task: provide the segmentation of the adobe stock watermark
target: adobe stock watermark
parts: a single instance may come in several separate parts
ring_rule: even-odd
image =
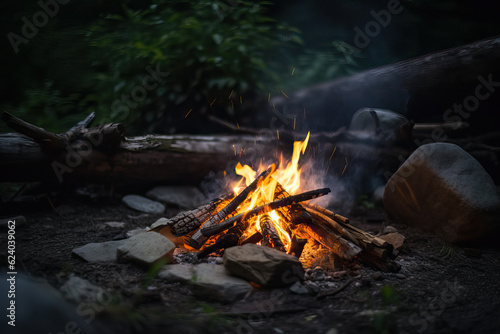
[[[95,318],[96,314],[103,311],[105,307],[111,303],[112,299],[112,295],[102,289],[96,296],[95,300],[90,300],[82,302],[77,306],[76,311],[77,315],[81,316],[86,324],[90,324]],[[81,327],[77,322],[73,321],[68,321],[61,332],[49,332],[49,334],[71,334],[82,333],[83,329]]]
[[[455,122],[456,124],[455,129],[459,127],[459,123],[469,118],[479,107],[482,101],[487,100],[496,90],[500,85],[500,81],[493,81],[493,76],[490,72],[486,78],[480,74],[477,78],[479,83],[475,86],[474,93],[465,97],[461,103],[454,103],[452,107],[445,110],[442,117],[444,122]],[[391,191],[395,191],[395,183],[404,182],[405,178],[409,177],[415,171],[415,167],[420,166],[425,160],[423,154],[418,155],[413,164],[405,166],[407,168],[400,168],[399,175],[390,185],[391,187]],[[418,147],[427,144],[446,141],[448,137],[442,128],[435,128],[431,133],[431,137],[424,140],[415,139],[414,144]],[[394,175],[387,170],[384,175],[387,181]],[[406,161],[405,157],[399,154],[398,159],[402,164]]]
[[[60,5],[65,5],[71,1],[69,0],[41,0],[36,3],[42,9],[32,14],[31,20],[24,15],[21,19],[23,24],[21,30],[21,35],[15,33],[11,31],[6,35],[16,55],[19,51],[19,46],[22,44],[26,44],[38,34],[40,29],[47,25],[50,18],[52,18],[58,14],[60,9]]]
[[[236,331],[237,334],[249,334],[254,333],[255,329],[261,327],[263,324],[265,319],[271,316],[275,313],[277,305],[283,304],[286,300],[286,295],[281,289],[274,289],[270,294],[270,298],[261,303],[254,303],[257,309],[255,312],[249,313],[246,319],[240,316],[237,320],[238,324]],[[281,277],[282,281],[285,285],[294,283],[300,281],[301,273],[295,271],[299,269],[294,267],[294,270],[290,269],[283,273]]]
[[[411,333],[421,333],[427,330],[429,325],[430,324],[434,323],[437,317],[441,316],[445,309],[450,305],[454,304],[458,299],[460,295],[460,291],[466,289],[455,279],[454,283],[447,281],[444,282],[445,286],[437,296],[431,300],[427,306],[420,306],[419,311],[411,314],[408,320],[410,326],[415,327],[411,331]],[[402,331],[401,334],[409,334],[408,332]]]
[[[373,10],[369,11],[374,20],[367,22],[364,27],[364,30],[357,26],[354,27],[354,31],[356,32],[354,39],[354,45],[359,49],[365,48],[370,44],[372,39],[377,37],[381,33],[382,29],[387,27],[392,20],[392,16],[399,14],[404,10],[404,7],[400,4],[399,0],[389,0],[387,4],[387,9],[383,9],[377,12]]]
[[[115,99],[111,104],[112,113],[115,118],[115,123],[125,119],[128,115],[131,109],[137,108],[141,102],[147,98],[148,92],[158,88],[160,84],[164,82],[164,78],[168,76],[169,72],[162,72],[160,68],[160,64],[157,64],[155,69],[150,65],[144,69],[149,73],[143,77],[142,84],[132,88],[130,94],[122,94],[120,98]],[[61,159],[52,161],[51,166],[59,182],[63,183],[63,174],[70,173],[84,162],[85,158],[91,155],[93,150],[103,143],[103,135],[96,132],[94,136],[90,136],[86,139],[79,139],[77,150],[69,144],[65,147],[65,153]]]

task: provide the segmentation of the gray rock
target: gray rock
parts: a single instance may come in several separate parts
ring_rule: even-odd
[[[489,234],[494,227],[498,228],[498,224],[500,213],[500,197],[491,178],[480,164],[472,156],[456,145],[445,143],[434,143],[419,147],[407,160],[390,179],[386,186],[384,196],[384,204],[386,211],[390,217],[399,222],[418,226],[425,230],[434,231],[446,241],[454,243],[472,241]]]
[[[302,295],[307,294],[309,294],[309,290],[303,285],[299,282],[298,281],[294,283],[289,287],[289,290],[296,294]]]
[[[168,263],[172,261],[173,252],[176,246],[170,240],[158,233],[154,232],[147,232],[145,233],[137,234],[130,238],[121,246],[117,250],[117,257],[119,262],[132,262],[144,266],[150,266],[161,260],[166,260]]]
[[[246,279],[264,287],[275,287],[286,286],[298,281],[304,281],[304,270],[301,263],[295,256],[289,255],[274,249],[253,244],[245,244],[247,245],[233,247],[226,249],[223,256],[223,261],[224,265],[232,274]]]
[[[159,202],[171,205],[175,205],[183,209],[191,209],[196,208],[203,204],[206,200],[205,196],[195,187],[185,186],[158,186],[149,191],[146,196]]]
[[[242,297],[249,292],[252,288],[250,283],[238,277],[231,276],[224,266],[202,263],[197,265],[196,264],[194,276],[192,281],[193,287],[193,291],[199,296],[224,302],[232,302]]]
[[[167,226],[167,224],[170,220],[166,218],[160,218],[149,227],[149,229],[151,229],[155,228],[159,226]]]
[[[146,232],[146,229],[142,228],[136,228],[132,230],[130,230],[125,233],[128,238],[130,238],[136,235],[141,234]]]
[[[407,139],[411,137],[412,123],[403,115],[389,110],[373,108],[362,108],[355,113],[352,118],[349,130],[354,131],[365,132],[367,135],[372,136],[380,132],[384,133],[384,139],[394,141]]]
[[[60,290],[64,298],[69,301],[78,304],[84,302],[93,303],[100,302],[104,293],[105,293],[103,289],[89,282],[89,281],[76,276],[73,276],[66,281],[61,287]]]
[[[178,282],[187,283],[192,281],[194,274],[195,270],[195,266],[188,264],[187,265],[183,264],[171,264],[163,267],[157,275],[168,282]]]
[[[18,216],[10,218],[0,219],[0,228],[10,229],[11,228],[17,228],[23,226],[27,224],[26,218],[23,216]]]
[[[15,300],[15,328],[8,324],[10,311],[4,309],[3,319],[0,323],[0,332],[3,333],[79,333],[84,334],[91,333],[95,333],[87,323],[91,320],[90,316],[87,312],[83,318],[77,315],[74,306],[64,300],[60,292],[46,282],[35,279],[19,274],[17,275],[15,284],[16,288],[15,299],[8,300],[9,282],[6,280],[11,277],[6,275],[4,271],[0,276],[0,288],[2,292],[0,299],[1,303],[7,308],[11,300]]]
[[[78,248],[74,249],[72,253],[88,262],[96,263],[97,262],[117,262],[117,250],[120,246],[124,244],[126,240],[118,240],[116,241],[110,241],[99,243],[90,243]]]
[[[147,198],[137,195],[127,195],[122,198],[123,202],[129,207],[137,211],[143,212],[151,214],[160,214],[164,213],[165,209],[164,205],[158,202],[153,201]]]

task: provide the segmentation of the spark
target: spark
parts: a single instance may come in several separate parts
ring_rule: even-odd
[[[332,159],[334,154],[336,150],[336,146],[335,146],[329,159],[328,158],[328,162],[327,167],[325,171],[325,175],[327,175],[327,173],[328,173],[331,162],[331,158]]]
[[[295,67],[293,67],[291,74],[291,76],[293,76],[295,71]]]
[[[293,128],[295,131],[296,127],[296,117],[294,117]]]
[[[237,154],[236,149],[234,144],[232,145],[233,147],[235,156],[237,156]]]
[[[232,90],[228,98],[229,99],[231,99],[232,95],[234,91],[235,90]]]
[[[346,163],[343,170],[343,171],[341,175],[343,176],[345,172],[348,165],[348,161],[346,156],[345,158]]]
[[[212,107],[212,106],[216,100],[216,98],[214,98],[214,100],[210,103],[210,107]]]
[[[335,146],[329,159],[330,161],[332,159],[334,154],[336,150],[336,146]]]
[[[284,95],[284,96],[288,101],[289,98],[286,93],[282,90],[279,91]]]
[[[277,138],[279,141],[279,130],[275,130],[277,131]]]
[[[190,113],[191,113],[192,109],[190,109],[185,116],[186,119]]]
[[[240,129],[239,123],[236,121],[236,125],[238,130]]]

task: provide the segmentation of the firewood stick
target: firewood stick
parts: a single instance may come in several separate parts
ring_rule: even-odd
[[[197,253],[197,256],[199,259],[205,257],[211,253],[221,249],[226,249],[235,246],[237,246],[240,239],[243,234],[249,225],[249,221],[247,220],[238,223],[233,227],[228,230],[227,233],[219,237],[215,243],[211,245],[206,247]]]
[[[310,221],[311,217],[306,211],[302,205],[298,203],[293,204],[289,207],[284,208],[279,211],[285,212],[287,216],[285,220],[288,224],[289,221],[293,226],[305,222]],[[285,198],[291,196],[277,180],[274,197],[274,200]],[[292,227],[289,228],[292,229]]]
[[[307,239],[303,239],[296,236],[298,235],[293,234],[291,239],[291,243],[290,248],[288,254],[296,256],[298,258],[300,258],[306,243],[307,243]]]
[[[296,195],[291,196],[277,201],[271,202],[235,216],[226,220],[219,224],[207,227],[203,226],[199,231],[203,235],[207,237],[217,234],[229,228],[242,219],[249,219],[255,216],[275,210],[292,204],[301,202],[316,198],[330,193],[330,188],[323,188],[321,189],[315,190]]]
[[[373,235],[358,228],[350,224],[348,219],[340,215],[326,209],[318,205],[313,205],[306,203],[303,205],[308,208],[316,211],[323,214],[336,222],[353,236],[362,241],[367,242],[379,247],[387,247],[390,245],[386,241]]]
[[[255,233],[241,242],[240,245],[244,245],[249,243],[254,244],[256,244],[261,241],[263,237],[261,233],[259,232],[257,232]]]
[[[309,208],[309,205],[306,205],[306,209],[308,213],[312,215],[315,218],[320,221],[324,221],[337,231],[340,234],[345,238],[349,240],[359,246],[360,246],[359,241],[359,240],[352,235],[342,226],[334,220],[325,215],[318,211]]]
[[[362,249],[358,246],[348,240],[343,238],[335,233],[329,226],[323,223],[317,222],[314,218],[311,223],[305,224],[301,224],[297,230],[304,232],[311,237],[320,243],[324,246],[328,248],[340,257],[347,260],[352,260],[356,256],[361,253]]]
[[[273,225],[271,218],[268,214],[264,214],[259,217],[259,224],[263,238],[261,241],[261,245],[267,247],[276,249],[284,252],[285,248],[280,238]]]
[[[204,205],[192,210],[180,213],[177,215],[165,221],[161,224],[150,229],[150,231],[155,231],[160,233],[163,228],[170,226],[172,233],[177,236],[181,236],[195,230],[200,227],[202,223],[208,219],[210,215],[217,207],[221,203],[228,200],[233,197],[232,193],[215,199]]]
[[[207,220],[203,225],[206,229],[213,225],[217,224],[225,218],[231,213],[236,210],[239,205],[249,196],[266,177],[273,173],[276,165],[272,164],[264,171],[247,187],[229,203],[229,204]],[[199,230],[190,238],[190,245],[194,248],[198,249],[205,243],[207,239],[205,235]]]
[[[342,236],[351,241],[363,249],[364,249],[364,253],[371,253],[371,258],[376,258],[383,260],[387,257],[395,258],[393,251],[393,247],[386,241],[351,225],[347,222],[343,224],[340,220],[334,221],[331,217],[338,216],[343,217],[316,205],[313,210],[311,204],[305,204],[306,208],[315,218],[328,224],[338,231]],[[329,217],[323,213],[321,212],[327,213]],[[322,212],[315,210],[317,209],[321,210]]]
[[[349,223],[349,219],[345,217],[335,213],[322,207],[321,206],[309,203],[304,203],[303,206],[312,209],[325,215],[329,217],[338,222],[345,223]]]

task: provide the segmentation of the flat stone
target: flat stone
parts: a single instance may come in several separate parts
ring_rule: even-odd
[[[193,290],[197,295],[205,298],[212,299],[224,302],[232,302],[242,297],[249,292],[252,288],[250,283],[240,278],[229,275],[231,274],[221,265],[202,263],[195,266],[194,276],[192,280]]]
[[[104,290],[98,286],[97,286],[86,280],[76,276],[73,276],[66,281],[61,287],[60,290],[62,294],[65,299],[76,304],[79,304],[83,302],[97,302],[101,300],[104,293]]]
[[[168,263],[172,261],[173,252],[176,246],[170,240],[158,233],[154,232],[144,232],[146,233],[137,234],[126,240],[124,244],[117,248],[117,254],[118,262],[131,262],[148,267],[162,260],[166,260]]]
[[[164,205],[160,203],[138,195],[127,195],[122,198],[122,200],[125,204],[132,209],[142,212],[152,214],[160,214],[164,213],[165,209]]]
[[[166,204],[173,205],[177,206],[182,209],[190,209],[197,208],[206,201],[206,197],[195,187],[185,186],[158,186],[149,191],[146,196],[152,199]]]
[[[158,276],[168,282],[179,282],[186,283],[190,282],[193,278],[195,270],[195,266],[188,264],[187,265],[183,264],[171,264],[164,266],[158,274]]]
[[[126,240],[117,240],[115,241],[110,241],[99,243],[90,243],[78,248],[74,249],[72,253],[77,256],[88,262],[94,263],[103,262],[117,262],[117,249],[124,244]]]
[[[286,286],[298,281],[304,281],[304,270],[301,263],[295,256],[289,255],[274,249],[253,244],[245,244],[247,245],[233,247],[226,249],[223,256],[223,263],[227,270],[236,276],[242,277],[264,287],[277,287]]]
[[[4,228],[7,229],[12,228],[10,227],[17,228],[23,226],[27,224],[26,218],[23,216],[14,216],[16,217],[0,219],[0,228]]]
[[[391,218],[399,222],[417,226],[425,230],[434,232],[447,242],[456,243],[473,241],[492,233],[492,228],[499,228],[500,206],[500,197],[491,178],[477,160],[458,146],[453,144],[445,143],[434,143],[421,146],[416,150],[389,180],[386,186],[384,194],[384,204],[386,211]]]

